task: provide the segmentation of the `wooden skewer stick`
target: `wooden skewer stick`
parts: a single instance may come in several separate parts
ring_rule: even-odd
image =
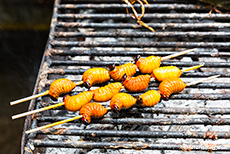
[[[28,130],[25,132],[27,134],[35,132],[40,130],[49,128],[57,125],[62,124],[75,120],[82,118],[82,115],[78,115],[80,116],[75,116],[75,117],[64,120],[49,124],[44,126],[38,127],[34,129]],[[111,108],[109,107],[105,108],[108,110],[111,110]]]
[[[11,107],[13,105],[14,105],[18,104],[22,102],[28,101],[33,99],[47,95],[48,95],[49,91],[48,90],[44,92],[36,95],[34,95],[24,98],[14,101],[10,102]]]
[[[82,118],[82,115],[78,116],[75,116],[75,117],[64,120],[49,124],[44,126],[38,127],[34,129],[28,130],[25,132],[27,134],[35,132],[40,130],[45,129],[58,125],[62,124],[75,120]]]
[[[190,49],[180,52],[170,55],[166,56],[161,58],[161,61],[167,60],[172,58],[177,57],[181,55],[183,55],[191,52],[195,50],[196,49]]]
[[[218,77],[221,75],[214,75],[216,76],[211,76],[207,78],[202,79],[197,81],[191,82],[186,84],[186,86],[189,86],[197,84],[201,82],[207,81]]]
[[[193,66],[188,68],[184,68],[180,71],[184,72],[192,70],[197,69],[203,66],[204,66],[204,62],[203,64],[195,66]]]
[[[54,108],[59,107],[65,104],[63,103],[65,102],[60,102],[62,103],[59,103],[52,105],[42,108],[30,111],[19,114],[12,116],[13,121],[15,119],[16,119],[26,116],[36,113],[40,112]]]
[[[14,101],[10,102],[11,107],[13,105],[14,105],[27,101],[40,97],[47,95],[48,95],[49,91],[50,90],[48,90],[44,92],[36,95],[34,95],[24,98]],[[77,82],[76,85],[80,85],[83,84],[83,81],[79,81],[81,82]]]

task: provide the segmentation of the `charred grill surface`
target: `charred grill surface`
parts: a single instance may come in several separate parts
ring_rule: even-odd
[[[24,131],[79,115],[77,113],[69,112],[62,107],[35,114],[26,118],[22,141],[22,153],[58,153],[62,152],[71,153],[148,153],[153,151],[157,153],[167,152],[167,150],[173,150],[179,153],[185,151],[217,151],[230,152],[230,130],[230,57],[230,14],[210,13],[211,7],[207,4],[198,1],[182,0],[148,0],[149,5],[145,5],[145,14],[142,20],[157,31],[153,32],[140,25],[126,12],[126,8],[130,8],[121,0],[55,0],[49,38],[35,87],[34,94],[48,90],[53,80],[60,78],[67,78],[75,82],[81,81],[82,74],[88,69],[94,67],[108,68],[112,64],[119,65],[129,62],[133,62],[133,57],[140,54],[143,58],[152,55],[163,57],[187,49],[195,48],[195,51],[182,56],[161,62],[161,66],[168,66],[173,65],[181,68],[204,64],[202,68],[188,72],[184,72],[181,77],[182,81],[189,82],[214,75],[220,74],[222,76],[212,81],[204,82],[193,86],[187,87],[181,93],[171,95],[169,101],[162,101],[152,108],[143,108],[135,106],[131,109],[123,110],[119,113],[108,112],[102,119],[92,119],[91,125],[83,125],[79,119],[68,123],[27,135]],[[47,96],[30,101],[29,111],[56,103]],[[148,89],[139,93],[129,93],[135,97],[149,90],[158,90],[159,82],[150,82]],[[72,96],[88,89],[78,86],[71,92]],[[141,14],[140,4],[134,3],[134,8]],[[107,85],[105,83],[94,85],[92,89]],[[110,102],[102,102],[103,106],[108,107]],[[62,102],[63,97],[59,97],[58,102]],[[136,76],[142,74],[137,70]],[[121,92],[127,92],[124,88]]]

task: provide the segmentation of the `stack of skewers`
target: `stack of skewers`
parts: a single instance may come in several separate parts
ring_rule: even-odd
[[[63,102],[53,105],[38,109],[12,116],[12,119],[16,119],[36,113],[58,107],[64,105],[66,110],[74,112],[79,111],[79,116],[57,122],[26,131],[26,134],[34,132],[71,121],[78,119],[81,119],[83,123],[88,124],[91,122],[91,118],[101,118],[110,110],[118,112],[122,109],[126,109],[130,108],[136,104],[142,107],[152,107],[159,103],[161,99],[168,100],[171,94],[181,92],[186,87],[219,77],[219,75],[213,76],[200,80],[186,84],[179,78],[183,72],[189,71],[195,69],[202,67],[204,65],[199,65],[184,69],[181,70],[174,66],[168,66],[160,67],[161,61],[176,57],[194,51],[194,49],[191,49],[164,57],[151,56],[144,58],[138,56],[134,59],[135,63],[128,63],[118,66],[110,65],[108,70],[104,68],[92,68],[87,70],[82,77],[82,81],[76,83],[68,79],[63,78],[55,80],[50,86],[50,89],[42,93],[12,102],[9,104],[13,105],[46,95],[50,96],[52,100],[57,100],[59,96],[70,92],[78,85],[83,84],[88,90],[72,96],[66,94],[63,98]],[[161,82],[159,85],[159,90],[150,90],[140,95],[136,98],[127,93],[119,93],[121,89],[125,89],[128,92],[140,92],[147,89],[150,81],[157,81]],[[107,82],[110,80],[116,81],[98,89],[91,90],[89,89],[95,84]],[[110,106],[106,108],[97,102],[105,102],[110,100]],[[142,75],[132,77],[138,68]],[[89,103],[93,100],[95,102]]]

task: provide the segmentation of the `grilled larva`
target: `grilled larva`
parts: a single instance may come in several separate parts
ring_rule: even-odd
[[[161,97],[160,93],[158,91],[154,90],[150,90],[146,92],[147,93],[141,94],[139,97],[138,95],[137,102],[136,102],[139,106],[146,107],[152,107],[154,106],[160,101]]]
[[[159,88],[159,89],[162,99],[167,100],[168,100],[170,95],[173,93],[178,93],[182,91],[186,86],[186,84],[179,78],[168,78],[164,80],[160,83]]]
[[[110,108],[114,111],[118,112],[122,109],[126,109],[131,107],[136,103],[136,99],[132,96],[126,93],[119,93],[117,94],[111,99],[110,104]]]
[[[79,114],[83,116],[81,120],[85,123],[88,124],[91,122],[91,118],[100,118],[104,116],[107,112],[108,110],[101,105],[101,104],[93,102],[94,103],[89,103],[85,105],[80,109]]]
[[[108,70],[107,70],[104,68],[93,68],[89,69],[83,73],[82,80],[83,81],[86,88],[90,89],[91,86],[95,84],[100,83],[106,82],[110,80],[110,76]]]
[[[127,91],[132,92],[140,92],[146,89],[147,88],[151,77],[149,76],[151,75],[140,75],[136,77],[130,78],[132,77],[127,77],[126,74],[125,74],[122,79],[123,86],[124,86]]]
[[[124,64],[119,66],[115,66],[115,64],[110,65],[109,68],[109,73],[111,78],[115,81],[121,81],[124,74],[126,73],[127,76],[131,77],[136,73],[137,65],[136,65],[132,63],[126,63]]]
[[[161,63],[161,57],[155,56],[151,56],[144,58],[143,58],[139,55],[135,58],[135,62],[137,66],[141,73],[150,74],[152,73],[154,69],[159,68]]]
[[[81,107],[90,102],[93,98],[93,93],[90,91],[85,91],[73,96],[69,96],[69,95],[64,96],[63,101],[65,104],[65,106],[66,110],[74,112],[78,111],[82,108]]]
[[[181,76],[182,72],[180,69],[175,66],[163,66],[165,67],[161,67],[154,69],[152,74],[150,75],[156,79],[154,80],[162,81],[167,78],[174,78],[172,77],[179,78]]]
[[[119,92],[122,88],[122,84],[119,82],[115,82],[117,83],[112,83],[100,88],[93,90],[90,91],[93,93],[93,100],[99,102],[104,102],[110,100],[115,94],[119,93]]]
[[[58,79],[51,83],[49,91],[48,95],[49,94],[53,100],[57,100],[59,96],[60,95],[66,93],[68,93],[76,87],[76,84],[72,81],[68,79],[63,78],[59,78],[61,79]]]

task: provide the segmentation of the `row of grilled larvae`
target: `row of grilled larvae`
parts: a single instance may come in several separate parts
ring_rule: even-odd
[[[55,80],[55,86],[51,85],[50,89],[42,93],[21,99],[14,101],[10,102],[10,105],[13,105],[46,95],[50,95],[53,100],[57,100],[60,94],[67,93],[71,91],[75,86],[83,84],[86,88],[90,89],[92,85],[109,81],[111,78],[115,81],[122,81],[127,80],[124,82],[128,82],[131,79],[133,79],[129,83],[133,84],[136,79],[136,83],[140,81],[137,80],[149,80],[151,76],[155,78],[156,80],[161,81],[165,78],[170,76],[171,77],[179,77],[183,73],[181,72],[188,71],[202,66],[200,65],[196,66],[189,69],[181,70],[180,70],[176,67],[163,67],[159,68],[162,61],[176,57],[194,51],[194,49],[190,49],[184,51],[163,57],[154,56],[150,56],[145,58],[138,56],[134,59],[135,63],[126,63],[120,66],[110,65],[108,70],[104,68],[93,68],[89,69],[83,73],[82,80],[82,81],[76,83],[63,81],[63,82],[58,81],[57,83]],[[136,73],[137,68],[141,73],[146,74],[152,74],[150,75],[140,76],[135,78],[130,78]],[[124,85],[126,89],[130,89],[128,84],[126,84],[127,86]],[[61,90],[59,90],[57,84],[60,84]],[[63,84],[68,84],[67,86],[61,85]],[[130,91],[134,90],[135,91],[132,87]],[[126,74],[126,80],[124,74]]]
[[[135,98],[129,94],[125,93],[119,93],[123,87],[121,83],[119,82],[112,83],[94,90],[86,91],[80,93],[76,95],[72,96],[67,95],[63,97],[63,102],[50,106],[40,109],[31,111],[32,114],[35,111],[43,111],[52,108],[64,105],[67,110],[75,112],[78,111],[81,116],[79,116],[59,122],[58,122],[40,127],[26,131],[26,133],[29,133],[44,129],[60,124],[81,118],[84,123],[89,124],[92,118],[99,118],[106,114],[108,110],[112,110],[118,112],[122,109],[127,109],[131,107],[136,104],[143,107],[152,107],[158,103],[162,98],[167,100],[169,96],[173,93],[178,93],[182,91],[185,87],[218,77],[219,75],[204,79],[186,84],[179,78],[171,77],[173,78],[168,78],[162,81],[159,85],[159,90],[150,90],[145,93],[140,95],[136,98]],[[97,102],[103,102],[108,101],[111,99],[109,108],[104,108],[101,104],[97,103],[89,103],[93,100]]]
[[[179,78],[182,73],[182,71],[176,67],[174,66],[164,66],[166,67],[161,67],[154,70],[153,73],[155,78],[151,78],[152,75],[147,74],[145,75],[141,75],[134,77],[127,76],[126,73],[129,71],[123,71],[122,74],[123,75],[121,79],[122,80],[122,84],[119,82],[113,83],[103,87],[94,90],[89,91],[92,92],[94,101],[103,102],[110,100],[114,95],[124,88],[129,92],[140,92],[144,90],[148,87],[150,81],[155,80],[161,81],[165,79],[166,78]],[[58,98],[61,94],[65,94],[70,92],[75,88],[77,84],[69,79],[68,79],[63,78],[55,80],[52,84],[51,82],[50,88],[48,91],[48,93],[53,100],[59,99]],[[82,79],[84,84],[85,82],[90,84],[101,83],[108,81],[110,72],[103,68],[91,68],[86,71],[83,75]],[[16,119],[25,116],[42,111],[44,110],[40,109],[36,110],[12,116],[12,119]],[[71,105],[65,105],[66,106],[67,110],[74,111],[81,109],[76,106],[72,107],[74,103]],[[167,100],[170,94],[163,94],[165,90],[161,90],[162,92],[162,97]],[[202,66],[200,65],[184,70],[189,70],[200,67]],[[57,107],[58,103],[56,105],[44,108],[47,109]],[[121,66],[129,65],[129,63],[117,67],[120,68],[124,68]],[[59,102],[60,106],[65,104],[61,104]],[[177,87],[173,86],[176,88],[177,90]],[[78,101],[77,99],[75,102]]]

